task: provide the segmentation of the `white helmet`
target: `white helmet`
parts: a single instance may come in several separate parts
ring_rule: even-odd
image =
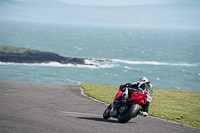
[[[138,80],[141,82],[149,82],[149,81],[147,77],[143,77]]]

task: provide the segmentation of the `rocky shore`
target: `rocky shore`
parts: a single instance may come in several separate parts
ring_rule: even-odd
[[[3,62],[8,62],[25,63],[39,63],[46,62],[44,63],[53,62],[58,62],[64,64],[85,64],[84,58],[78,58],[64,57],[54,53],[48,52],[41,52],[41,51],[24,48],[18,47],[8,46],[0,45],[0,61]]]

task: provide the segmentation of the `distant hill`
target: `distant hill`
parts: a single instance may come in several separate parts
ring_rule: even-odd
[[[72,23],[91,24],[122,25],[136,25],[155,26],[159,26],[166,27],[164,26],[177,27],[189,27],[200,28],[200,5],[184,4],[178,4],[156,5],[129,6],[89,6],[71,5],[58,2],[54,1],[33,1],[19,2],[11,0],[0,0],[0,19],[12,19],[35,20],[45,21],[62,22]]]

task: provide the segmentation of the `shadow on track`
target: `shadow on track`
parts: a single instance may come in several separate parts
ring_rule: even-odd
[[[119,123],[116,118],[115,120],[109,119],[98,118],[96,117],[97,118],[93,117],[76,117],[79,119],[83,119],[90,120],[103,122],[116,123],[122,124],[123,123]],[[127,123],[136,123],[134,122],[130,122],[130,121]]]

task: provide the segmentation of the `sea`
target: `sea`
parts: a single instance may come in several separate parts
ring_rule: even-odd
[[[14,46],[28,48],[46,52],[53,52],[65,57],[72,57],[89,58],[85,60],[86,65],[62,64],[57,62],[41,63],[32,63],[34,64],[22,63],[0,62],[0,80],[17,81],[44,83],[72,85],[76,85],[84,83],[89,83],[115,86],[117,87],[123,84],[137,81],[142,77],[147,77],[154,86],[155,89],[177,90],[200,91],[200,29],[182,28],[177,28],[149,26],[126,26],[84,24],[36,21],[0,19],[0,45]]]

